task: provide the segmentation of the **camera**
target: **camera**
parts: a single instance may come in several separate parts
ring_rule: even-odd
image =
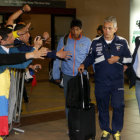
[[[36,66],[35,69],[36,70],[40,69],[40,67],[38,66]]]
[[[36,38],[36,42],[39,38],[42,38],[40,39],[44,41],[45,39],[41,36],[37,36]]]
[[[138,20],[137,19],[136,24],[140,29],[140,20]]]

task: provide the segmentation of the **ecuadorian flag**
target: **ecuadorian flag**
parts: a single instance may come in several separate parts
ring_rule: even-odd
[[[2,136],[7,135],[9,134],[8,127],[8,100],[9,96],[10,82],[10,74],[8,69],[7,69],[2,73],[0,75],[0,135]]]

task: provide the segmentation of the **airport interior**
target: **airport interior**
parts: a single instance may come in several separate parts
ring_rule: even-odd
[[[24,1],[16,0],[9,1],[5,0],[0,0],[0,21],[1,23],[9,17],[13,13],[21,8],[25,4],[29,4],[31,7],[31,11],[27,13],[22,14],[20,18],[27,24],[27,23],[31,22],[31,28],[30,33],[32,38],[39,36],[43,34],[43,32],[48,32],[51,38],[50,44],[47,44],[46,47],[52,50],[56,50],[60,38],[69,32],[70,27],[70,23],[75,17],[81,20],[83,24],[83,35],[91,39],[91,41],[96,37],[98,25],[102,25],[105,17],[111,16],[115,16],[118,22],[118,28],[117,35],[124,37],[128,41],[131,53],[133,53],[135,46],[135,38],[140,35],[140,30],[137,24],[140,20],[140,0],[97,0],[99,1],[91,0],[33,0],[29,1],[23,0]],[[22,103],[21,108],[20,118],[18,123],[13,123],[12,129],[10,131],[8,136],[2,139],[11,140],[69,140],[68,127],[67,121],[65,113],[65,106],[64,89],[58,85],[53,82],[50,78],[50,71],[52,67],[53,61],[50,57],[42,60],[40,59],[33,60],[33,64],[41,64],[42,68],[35,73],[37,82],[35,86],[32,86],[32,82],[24,82],[27,91],[28,101],[24,101],[23,97],[20,102]],[[124,123],[121,135],[121,140],[140,140],[140,115],[137,101],[135,93],[135,87],[129,88],[128,78],[124,73],[124,96],[125,104],[124,119]],[[90,88],[90,92],[91,102],[95,104],[95,117],[96,133],[95,140],[100,140],[102,131],[99,125],[98,116],[98,112],[95,95],[95,87],[94,74],[92,66],[88,68],[89,76]],[[110,112],[110,116],[112,116],[112,106],[109,107]],[[113,140],[112,135],[109,140]]]

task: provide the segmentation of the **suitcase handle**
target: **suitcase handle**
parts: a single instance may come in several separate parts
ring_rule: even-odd
[[[85,108],[84,97],[84,91],[83,78],[83,73],[80,73],[81,77],[81,81],[82,89],[82,94],[83,104],[83,108]]]
[[[82,89],[83,87],[83,73],[81,72],[82,73],[79,72],[80,77],[81,75],[81,79]],[[87,71],[87,78],[89,81],[89,73]]]
[[[83,110],[85,108],[84,97],[84,88],[83,77],[83,73],[79,73],[81,77],[81,81],[82,89],[82,93],[83,105]],[[87,79],[89,79],[89,75],[87,71]]]

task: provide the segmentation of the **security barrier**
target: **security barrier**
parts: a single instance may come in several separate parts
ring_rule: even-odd
[[[13,130],[20,132],[24,132],[25,131],[17,128],[14,128],[13,122],[15,124],[16,122],[16,124],[20,123],[21,114],[22,102],[23,94],[24,84],[25,74],[25,70],[11,70],[11,82],[10,86],[9,101],[9,106],[8,121],[10,127],[9,128],[9,132],[11,132]]]

